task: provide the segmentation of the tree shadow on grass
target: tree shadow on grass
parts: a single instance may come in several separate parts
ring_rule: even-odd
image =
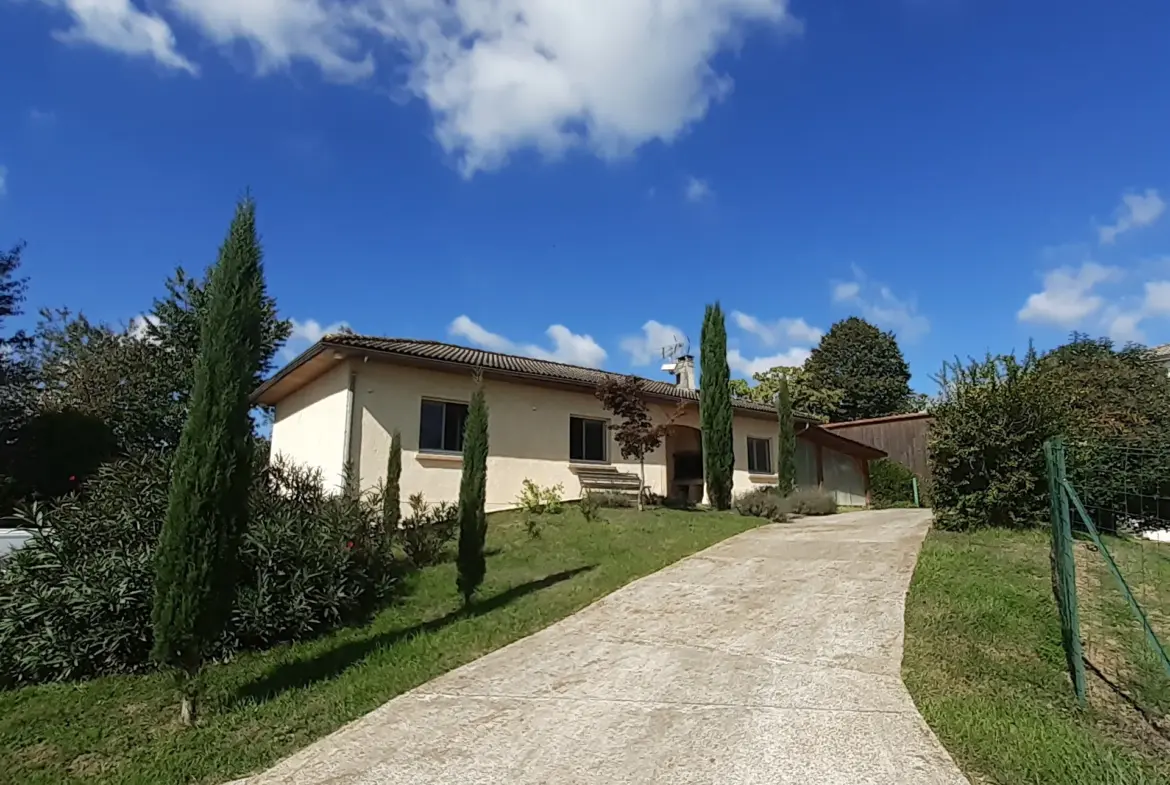
[[[407,628],[388,631],[368,638],[344,642],[335,647],[308,657],[279,664],[259,678],[244,685],[237,690],[233,704],[266,702],[289,690],[305,687],[334,678],[351,666],[363,660],[374,652],[421,634],[432,633],[461,620],[479,617],[505,606],[518,599],[595,569],[597,565],[593,564],[562,571],[512,587],[500,593],[476,602],[469,608],[463,608]]]

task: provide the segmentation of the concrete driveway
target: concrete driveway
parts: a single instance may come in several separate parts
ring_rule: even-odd
[[[853,513],[760,528],[732,538],[629,585],[567,619],[407,693],[248,781],[247,785],[471,785],[613,785],[617,783],[790,783],[802,785],[946,784],[966,782],[919,715],[901,681],[904,596],[930,516],[923,510],[895,510]]]

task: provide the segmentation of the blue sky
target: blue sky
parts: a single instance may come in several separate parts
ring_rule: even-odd
[[[62,305],[123,325],[147,309],[174,265],[200,269],[213,260],[237,197],[248,187],[257,198],[271,290],[297,327],[296,351],[337,322],[363,333],[443,339],[657,376],[658,349],[679,334],[697,344],[704,303],[720,299],[728,313],[732,366],[738,374],[802,359],[821,331],[841,317],[858,313],[897,333],[921,390],[947,358],[1056,344],[1072,329],[1153,343],[1170,341],[1170,181],[1170,4],[1149,0],[1111,4],[1049,0],[1013,3],[978,0],[496,0],[286,0],[0,0],[0,173],[0,245],[24,238],[31,306]]]

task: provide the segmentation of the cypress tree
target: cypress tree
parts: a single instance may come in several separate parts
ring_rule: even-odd
[[[401,507],[400,482],[402,466],[401,443],[401,435],[399,430],[395,429],[392,434],[387,467],[387,474],[383,500],[383,524],[386,531],[391,532],[397,530],[401,519]]]
[[[189,410],[174,458],[168,507],[155,556],[155,592],[152,616],[154,629],[153,659],[177,670],[182,688],[181,720],[191,725],[196,715],[196,679],[205,659],[212,653],[232,609],[235,591],[237,545],[245,528],[251,468],[249,394],[262,361],[262,333],[265,299],[261,249],[256,235],[254,202],[248,196],[239,205],[208,282],[206,310],[200,323],[201,344],[195,363]]]
[[[483,392],[481,379],[477,378],[475,391],[472,396],[464,432],[462,470],[458,509],[459,535],[457,565],[457,587],[464,599],[465,607],[470,606],[473,596],[482,583],[486,570],[484,550],[487,524],[485,512],[487,473],[488,437],[488,411]]]
[[[788,495],[795,489],[795,463],[796,439],[793,414],[787,377],[782,374],[779,380],[776,400],[779,428],[778,436],[777,471],[778,476],[777,489],[781,495]]]
[[[732,498],[734,459],[732,405],[729,384],[730,373],[727,360],[727,337],[724,318],[720,305],[716,302],[706,308],[701,337],[701,360],[700,417],[706,486],[710,502],[717,510],[730,509]]]

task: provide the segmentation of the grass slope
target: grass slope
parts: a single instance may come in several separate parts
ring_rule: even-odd
[[[715,512],[603,510],[605,520],[587,524],[577,510],[570,509],[560,516],[549,516],[540,539],[530,539],[517,515],[506,513],[489,517],[488,569],[479,607],[470,616],[460,613],[453,563],[428,568],[413,576],[409,594],[363,627],[343,630],[318,640],[247,655],[207,670],[206,697],[199,726],[188,731],[177,725],[175,697],[167,678],[161,675],[104,678],[84,683],[45,685],[0,694],[0,782],[33,785],[77,782],[158,785],[169,783],[217,783],[256,771],[417,685],[560,620],[623,585],[763,521]]]
[[[1167,711],[1165,677],[1159,674],[1106,571],[1099,554],[1078,543],[1077,554],[1083,629],[1089,660],[1098,662],[1117,690],[1090,672],[1089,708],[1078,709],[1066,671],[1049,572],[1049,541],[1046,533],[989,530],[966,534],[932,531],[925,541],[907,600],[903,678],[927,721],[973,783],[1132,785],[1170,782],[1170,737],[1157,726]],[[1170,614],[1170,562],[1167,547],[1111,541],[1138,594],[1155,614]]]

